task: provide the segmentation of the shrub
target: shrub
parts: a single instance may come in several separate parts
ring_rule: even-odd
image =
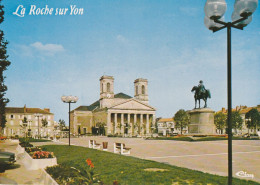
[[[25,147],[25,151],[28,153],[34,152],[37,151],[41,151],[41,148],[37,147]]]
[[[19,146],[26,147],[33,147],[33,145],[28,142],[23,141],[23,142],[18,143],[21,145]]]

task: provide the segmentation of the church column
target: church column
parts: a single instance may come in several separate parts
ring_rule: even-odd
[[[123,134],[124,134],[124,115],[125,114],[121,113],[121,128],[120,133]]]
[[[111,130],[112,132],[111,118],[111,113],[108,113],[107,116],[107,135],[112,133]]]
[[[152,125],[155,126],[155,121],[156,117],[155,119],[155,114],[153,114],[152,117]]]
[[[132,126],[130,122],[130,113],[128,113],[127,116],[128,130],[128,134],[132,133],[131,132]]]
[[[115,122],[114,130],[114,134],[118,133],[117,132],[117,113],[115,113],[114,118],[114,124]]]
[[[140,128],[142,128],[140,131],[141,135],[142,134],[145,128],[143,128],[143,114],[140,114]]]
[[[135,126],[137,126],[137,114],[134,114],[134,120],[133,127],[134,133],[135,135],[135,130],[136,130]]]
[[[149,134],[150,133],[149,124],[149,114],[146,114],[146,134]]]

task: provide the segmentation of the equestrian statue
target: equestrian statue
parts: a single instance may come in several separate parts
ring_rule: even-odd
[[[207,99],[210,98],[211,98],[210,90],[209,89],[205,89],[205,85],[204,87],[203,82],[202,80],[199,81],[199,85],[198,86],[194,86],[191,91],[191,92],[195,91],[194,100],[195,98],[195,110],[197,105],[197,99],[199,102],[199,109],[200,107],[200,99],[203,99],[205,103],[204,108],[208,107],[207,106]]]

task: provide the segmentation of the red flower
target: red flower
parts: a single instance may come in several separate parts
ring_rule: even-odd
[[[90,159],[87,159],[86,162],[88,165],[91,165],[92,163]]]

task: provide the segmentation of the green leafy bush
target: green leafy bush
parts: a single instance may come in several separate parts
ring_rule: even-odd
[[[41,148],[37,147],[25,147],[25,151],[28,153],[34,152],[37,151],[41,151]]]
[[[19,146],[26,147],[33,147],[33,145],[28,142],[23,141],[23,142],[18,143],[21,145]]]

